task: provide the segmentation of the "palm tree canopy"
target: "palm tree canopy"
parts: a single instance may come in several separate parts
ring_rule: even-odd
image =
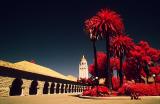
[[[118,14],[114,11],[107,9],[100,9],[102,10],[97,13],[97,18],[98,16],[100,20],[98,21],[100,21],[99,26],[99,31],[102,32],[110,32],[115,34],[113,35],[116,35],[124,32],[124,25],[122,20],[119,14]]]
[[[102,38],[102,35],[98,35],[98,31],[97,28],[99,24],[99,22],[100,22],[98,17],[97,16],[93,16],[91,19],[87,19],[85,22],[85,31],[88,33],[91,40],[99,40],[97,39]]]
[[[92,17],[92,18],[86,20],[85,23],[85,27],[86,33],[87,31],[90,35],[90,38],[93,39],[97,39],[105,37],[106,33],[109,33],[107,32],[114,34],[112,35],[116,35],[124,32],[124,25],[120,16],[120,15],[115,12],[108,9],[102,9],[96,14],[97,15]],[[112,34],[108,34],[106,35],[110,35]]]
[[[111,50],[114,54],[115,55],[119,57],[122,53],[123,55],[129,52],[129,50],[133,48],[134,44],[134,43],[131,38],[125,35],[119,35],[114,37],[113,37],[111,41]]]

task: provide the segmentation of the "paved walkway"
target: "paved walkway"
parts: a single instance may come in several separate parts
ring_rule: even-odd
[[[50,95],[34,96],[20,96],[4,97],[0,97],[0,104],[160,104],[160,96],[158,97],[144,97],[140,100],[132,100],[128,99],[116,100],[106,99],[108,100],[94,99],[85,99],[77,97],[76,94],[58,94],[56,95]]]

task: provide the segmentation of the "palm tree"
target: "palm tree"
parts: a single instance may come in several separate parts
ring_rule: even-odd
[[[107,84],[110,89],[112,88],[111,81],[110,63],[110,50],[109,52],[110,46],[110,37],[116,35],[123,33],[124,29],[124,25],[121,18],[120,17],[117,13],[108,9],[103,9],[97,13],[96,16],[94,16],[89,20],[86,21],[85,24],[87,32],[90,33],[90,37],[93,37],[91,38],[93,42],[93,43],[99,38],[105,38],[106,40],[106,51],[107,57],[106,72],[107,82],[108,80]],[[94,54],[95,58],[96,60],[96,54]],[[96,66],[95,67],[96,69]]]
[[[85,22],[85,30],[88,34],[93,46],[94,60],[94,65],[95,65],[94,69],[96,76],[95,74],[96,78],[98,76],[97,61],[97,54],[96,45],[96,41],[101,38],[102,38],[100,34],[99,36],[97,29],[98,23],[98,17],[95,16],[90,19],[87,19]]]
[[[134,43],[131,38],[125,35],[118,35],[120,36],[116,36],[112,38],[111,45],[111,49],[115,56],[116,54],[117,58],[118,56],[120,60],[120,68],[119,72],[120,82],[120,86],[122,86],[123,82],[123,76],[122,67],[124,56],[133,48],[134,44]]]
[[[107,82],[108,80],[107,84],[110,90],[111,88],[112,90],[111,78],[110,63],[110,37],[112,37],[112,36],[120,34],[124,32],[124,25],[121,18],[120,19],[120,15],[119,15],[115,12],[108,9],[103,9],[96,14],[97,22],[96,30],[100,36],[106,39],[106,51],[107,57],[106,72]]]

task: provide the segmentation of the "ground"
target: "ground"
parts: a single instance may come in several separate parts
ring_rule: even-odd
[[[97,99],[99,100],[95,99],[85,99],[77,97],[77,94],[57,94],[55,95],[50,95],[34,96],[20,96],[4,97],[0,97],[0,104],[159,104],[160,100],[160,96],[156,97],[142,97],[142,99],[140,100],[130,100],[129,96],[128,99],[116,100],[103,100]]]

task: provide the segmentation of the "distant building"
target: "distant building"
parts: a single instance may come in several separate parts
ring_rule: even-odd
[[[88,66],[86,58],[85,59],[84,54],[81,60],[80,59],[79,70],[79,79],[84,78],[88,79]]]

